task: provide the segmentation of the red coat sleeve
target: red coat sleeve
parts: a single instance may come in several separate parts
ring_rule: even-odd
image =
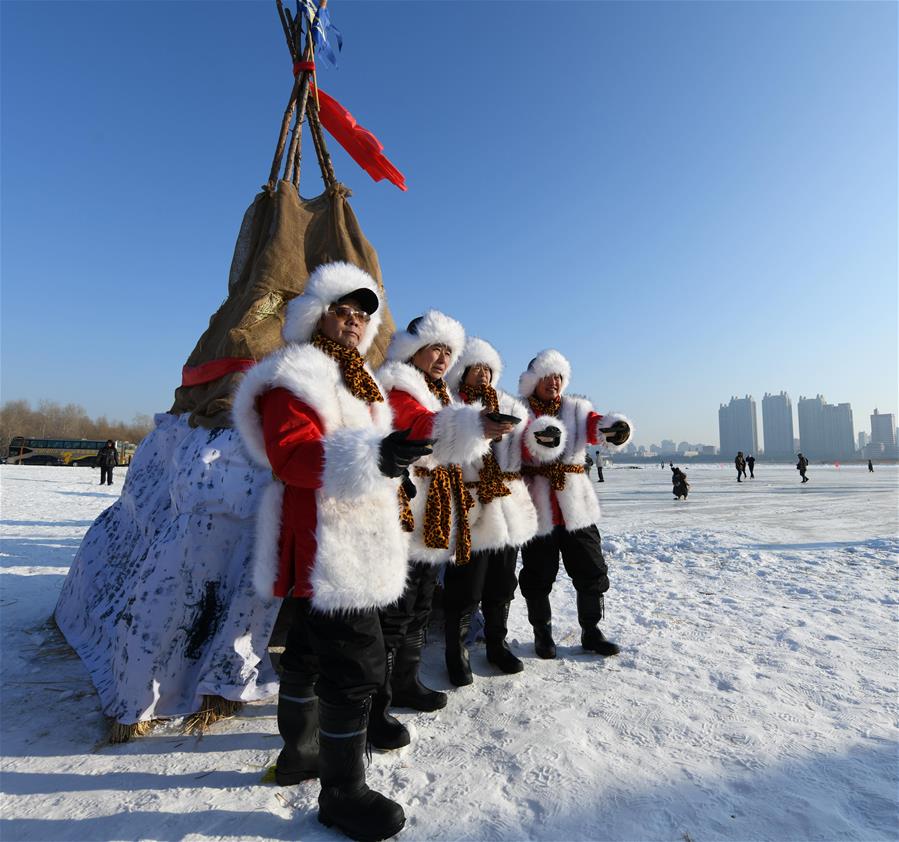
[[[324,461],[324,451],[322,440],[324,433],[322,424],[316,412],[286,389],[276,388],[265,393],[258,399],[258,406],[261,417],[266,451],[274,473],[277,478],[289,485],[312,489],[320,487]]]
[[[388,393],[388,398],[394,417],[394,428],[397,430],[412,429],[409,438],[414,439],[426,439],[432,437],[435,415],[436,414],[427,409],[408,393],[394,388]]]
[[[600,440],[600,436],[599,429],[603,416],[595,412],[591,411],[588,415],[587,422],[587,444],[597,444]]]

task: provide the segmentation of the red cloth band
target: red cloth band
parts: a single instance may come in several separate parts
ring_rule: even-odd
[[[207,383],[229,374],[245,371],[255,365],[256,360],[245,358],[220,358],[193,367],[185,365],[182,370],[182,386],[187,387]]]
[[[315,72],[315,63],[312,61],[296,61],[293,66],[293,74],[295,77],[302,71]]]

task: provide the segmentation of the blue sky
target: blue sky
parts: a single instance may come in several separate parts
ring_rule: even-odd
[[[405,195],[385,182],[376,185],[331,141],[337,175],[355,192],[351,203],[379,255],[393,315],[401,325],[430,305],[445,310],[498,347],[506,360],[508,389],[536,350],[555,345],[572,360],[574,390],[592,396],[599,409],[624,411],[635,420],[640,444],[667,438],[717,444],[717,405],[738,394],[780,391],[853,404],[856,430],[867,429],[870,411],[897,412],[897,137],[897,5],[892,3],[333,2],[330,10],[345,39],[339,70],[321,70],[319,83],[379,137],[410,186]],[[292,77],[273,2],[5,2],[0,5],[2,49],[2,238],[2,398],[80,402],[90,413],[125,419],[168,409],[184,362],[224,295],[239,220],[266,177]],[[322,185],[309,156],[301,192],[315,196]]]

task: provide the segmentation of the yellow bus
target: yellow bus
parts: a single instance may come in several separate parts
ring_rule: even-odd
[[[57,439],[42,439],[17,436],[12,438],[6,456],[6,464],[30,464],[84,466],[95,467],[96,453],[107,444],[105,440]],[[135,444],[123,441],[114,441],[119,465],[129,465],[136,448]]]

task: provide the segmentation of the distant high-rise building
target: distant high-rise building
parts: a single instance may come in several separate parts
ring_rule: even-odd
[[[745,455],[758,453],[758,439],[756,405],[754,399],[748,395],[741,399],[732,397],[728,405],[721,404],[719,408],[719,430],[720,450],[721,456],[732,456],[742,450]]]
[[[672,454],[676,453],[676,443],[672,440],[662,440],[660,448],[660,452],[664,454]]]
[[[871,440],[867,448],[869,458],[876,457],[897,458],[899,454],[899,447],[897,447],[897,433],[895,425],[895,417],[890,413],[880,413],[876,408],[870,417],[871,425]]]
[[[810,459],[842,459],[852,457],[855,451],[855,439],[852,413],[850,404],[844,403],[836,405],[828,404],[821,394],[813,398],[800,397],[797,405],[799,422],[800,444],[803,454]]]
[[[868,443],[868,436],[866,432],[860,431],[857,435],[858,450],[863,451]]]
[[[777,395],[765,394],[762,401],[764,451],[766,459],[784,458],[789,459],[794,455],[793,440],[794,427],[793,422],[792,404],[788,395],[783,391]]]
[[[871,425],[871,443],[884,444],[890,446],[896,445],[895,421],[893,414],[881,414],[876,408],[870,417]]]

